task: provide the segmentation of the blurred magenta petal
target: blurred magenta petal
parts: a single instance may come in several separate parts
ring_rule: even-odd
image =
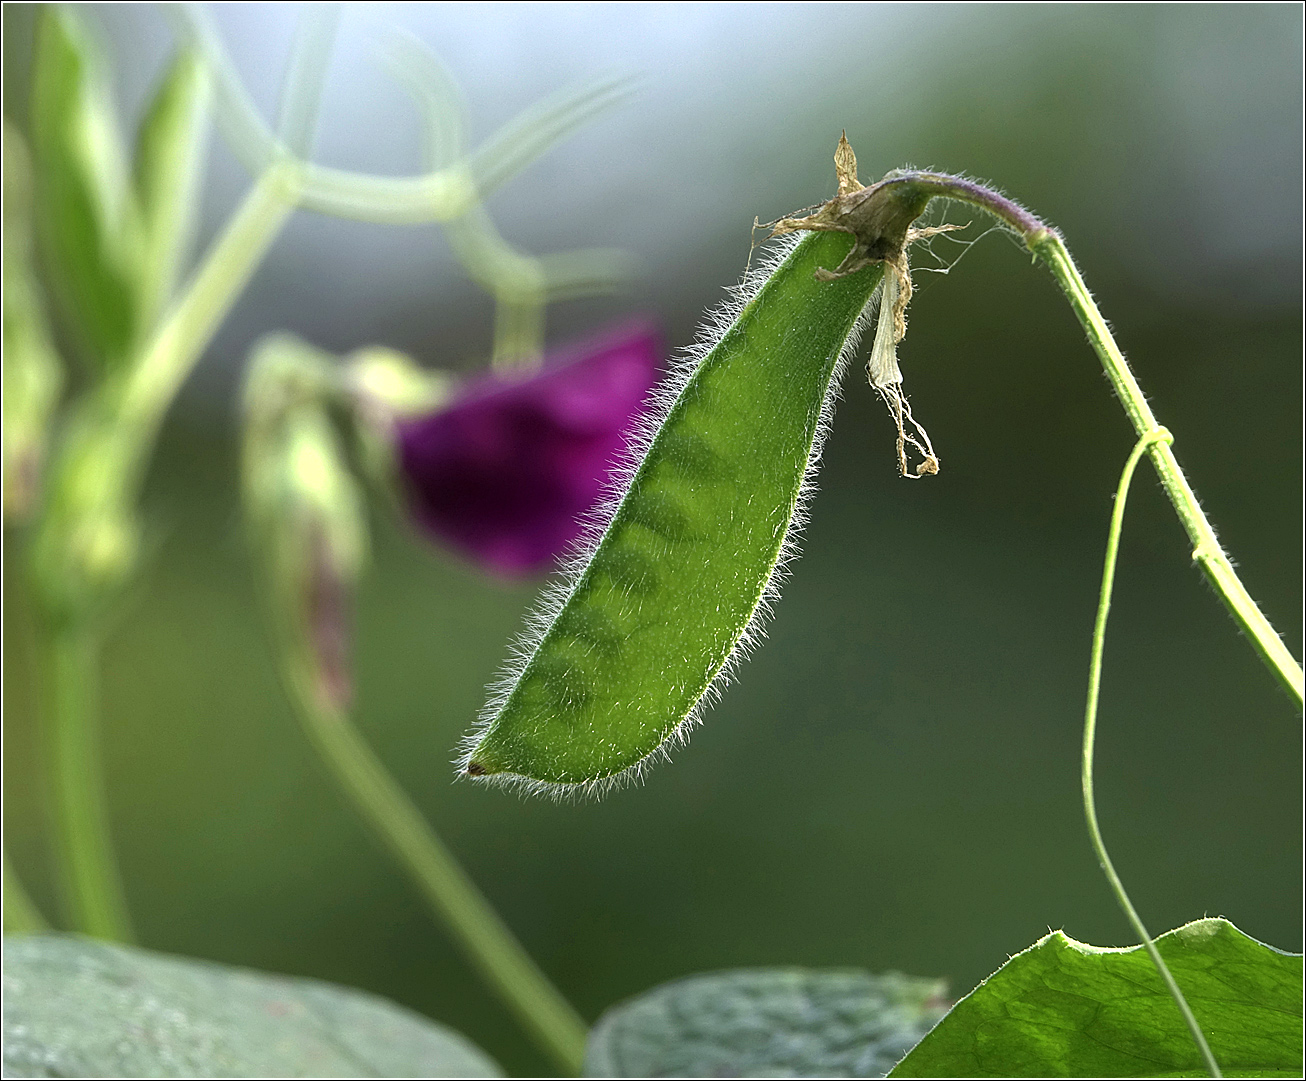
[[[652,324],[638,321],[548,356],[541,371],[518,379],[489,375],[471,384],[453,406],[427,417],[401,422],[398,429],[399,454],[413,514],[425,528],[494,573],[517,577],[543,571],[582,531],[582,516],[596,505],[657,376],[660,339]]]

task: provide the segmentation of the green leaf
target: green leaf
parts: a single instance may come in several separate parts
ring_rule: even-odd
[[[27,517],[37,501],[49,426],[62,389],[63,375],[61,360],[53,348],[31,256],[31,164],[21,133],[5,118],[3,125],[3,363],[2,367],[4,515],[7,520]]]
[[[141,215],[141,246],[139,270],[141,293],[141,320],[148,327],[171,297],[189,251],[197,220],[199,187],[204,164],[210,87],[206,68],[195,49],[180,51],[162,80],[140,128],[134,162],[134,184]]]
[[[973,1076],[1205,1076],[1200,1055],[1176,1007],[1143,947],[1108,949],[1089,946],[1055,931],[1019,954],[957,1004],[949,1014],[892,1072],[892,1077]],[[1302,1076],[1303,960],[1247,937],[1225,919],[1198,919],[1155,940],[1225,1072],[1245,1076]]]
[[[631,1077],[881,1077],[936,1022],[946,1009],[946,983],[892,972],[876,975],[854,970],[808,970],[793,968],[758,968],[692,976],[656,988],[604,1013],[590,1034],[584,1071],[586,1076]]]
[[[133,277],[137,233],[134,201],[127,181],[126,160],[97,49],[76,15],[60,5],[43,4],[37,22],[30,125],[35,173],[35,195],[38,238],[52,292],[92,370],[109,371],[128,353],[138,327]]]
[[[4,1077],[319,1077],[502,1076],[494,1062],[461,1035],[381,998],[360,991],[311,980],[280,977],[70,936],[40,935],[5,939],[3,961]]]

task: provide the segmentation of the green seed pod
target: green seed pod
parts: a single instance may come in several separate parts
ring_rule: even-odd
[[[83,23],[82,12],[49,3],[38,9],[32,79],[30,136],[33,162],[37,238],[54,300],[61,309],[71,335],[93,374],[109,373],[126,360],[139,330],[133,271],[139,245],[139,221],[128,178],[126,153],[110,100],[108,76],[96,40]]]
[[[869,301],[884,273],[878,262],[832,280],[818,280],[817,269],[838,267],[855,244],[844,232],[822,232],[779,242],[768,263],[749,275],[712,319],[658,396],[618,494],[593,530],[593,540],[531,617],[459,759],[461,773],[556,794],[602,790],[630,776],[689,734],[699,714],[757,639],[787,562],[793,557],[844,364],[857,345]]]

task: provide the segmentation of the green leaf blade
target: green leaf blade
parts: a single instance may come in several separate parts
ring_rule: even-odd
[[[607,1011],[590,1032],[584,1075],[600,1077],[784,1077],[881,1077],[933,1025],[946,1009],[944,982],[890,973],[875,975],[855,970],[819,970],[759,968],[698,975],[663,985]]]
[[[129,352],[137,330],[137,301],[132,274],[137,238],[134,200],[127,180],[126,159],[95,44],[76,16],[57,4],[42,5],[37,24],[31,107],[31,130],[38,238],[51,289],[92,371],[111,371]]]
[[[502,1077],[495,1062],[460,1035],[375,995],[316,981],[275,976],[71,936],[33,935],[4,940],[4,1077],[309,1077],[320,1076],[387,1077]]]
[[[1054,932],[1011,960],[963,1000],[892,1072],[893,1077],[962,1076],[1204,1076],[1200,1055],[1160,977],[1143,948],[1099,949]],[[1189,1002],[1218,1062],[1227,1074],[1250,1076],[1300,1076],[1302,1064],[1302,956],[1284,953],[1248,937],[1224,919],[1200,919],[1155,940]]]

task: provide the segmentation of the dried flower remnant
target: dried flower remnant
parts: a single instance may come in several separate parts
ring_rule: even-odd
[[[816,271],[817,280],[830,281],[845,277],[871,264],[882,263],[885,269],[875,338],[867,369],[870,383],[888,407],[896,423],[899,470],[904,477],[916,477],[938,474],[940,465],[927,433],[914,417],[902,388],[902,375],[897,362],[896,347],[906,333],[906,309],[913,291],[907,250],[912,242],[960,228],[954,224],[919,228],[912,226],[934,193],[913,183],[898,183],[908,175],[891,172],[879,183],[866,188],[857,178],[857,161],[844,133],[834,155],[839,193],[809,216],[783,219],[772,224],[772,236],[801,231],[836,231],[851,234],[857,242],[842,263],[832,271],[824,268]],[[909,469],[906,450],[910,445],[922,458],[913,471]]]
[[[494,573],[510,578],[544,571],[583,532],[585,515],[603,499],[612,465],[619,460],[648,393],[656,381],[660,350],[659,336],[650,324],[641,320],[549,356],[541,369],[526,377],[487,376],[470,384],[450,407],[422,418],[397,421],[398,456],[412,513],[423,527]]]

